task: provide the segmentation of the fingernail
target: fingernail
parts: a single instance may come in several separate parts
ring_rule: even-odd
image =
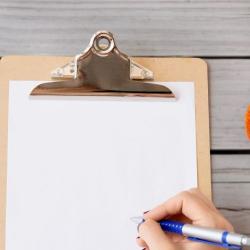
[[[149,212],[150,210],[146,211],[142,213],[145,214]]]

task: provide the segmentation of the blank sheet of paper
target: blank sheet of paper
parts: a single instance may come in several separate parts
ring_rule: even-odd
[[[130,221],[130,217],[140,215],[180,191],[197,185],[194,83],[164,83],[177,95],[177,101],[168,101],[161,99],[106,97],[30,97],[29,92],[40,82],[26,82],[10,81],[9,98],[8,160],[6,238],[6,250],[133,250],[138,249],[135,242],[136,226]]]

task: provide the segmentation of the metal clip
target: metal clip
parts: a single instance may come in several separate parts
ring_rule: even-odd
[[[116,96],[142,96],[169,97],[174,98],[174,95],[170,89],[162,85],[153,83],[148,83],[141,81],[131,79],[131,68],[136,67],[143,71],[139,72],[149,72],[140,66],[131,62],[128,56],[119,51],[116,45],[112,33],[105,31],[98,31],[91,39],[89,45],[83,53],[75,57],[74,63],[71,64],[70,74],[74,72],[74,79],[70,80],[44,83],[39,85],[32,90],[31,95],[84,95],[97,96],[101,95]],[[142,79],[153,76],[152,75],[145,73],[142,77]]]

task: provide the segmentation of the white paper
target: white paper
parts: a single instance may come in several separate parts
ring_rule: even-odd
[[[29,93],[39,82],[27,82],[11,81],[9,92],[8,167],[7,194],[6,250],[133,250],[138,249],[135,242],[136,226],[130,221],[130,217],[139,215],[165,200],[177,192],[197,185],[194,83],[166,83],[177,96],[177,101],[168,101],[161,99],[106,97],[30,97]]]

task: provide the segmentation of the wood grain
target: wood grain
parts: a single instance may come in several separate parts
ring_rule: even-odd
[[[226,183],[224,184],[231,183],[239,184],[242,183],[250,183],[250,155],[213,155],[212,158],[212,182],[215,183]],[[245,197],[242,197],[242,201],[244,204],[244,201]],[[250,196],[250,190],[246,190],[249,194]],[[218,190],[214,190],[216,194],[216,192]]]
[[[213,199],[217,207],[222,209],[239,210],[250,210],[250,155],[212,155],[212,172],[213,194]]]
[[[244,182],[240,183],[213,183],[214,201],[218,208],[228,209],[239,210],[245,209],[250,210],[250,183],[247,183]]]
[[[114,33],[119,48],[129,55],[168,56],[177,55],[181,56],[220,57],[228,57],[228,59],[213,59],[207,60],[209,68],[210,98],[211,146],[213,150],[221,149],[250,150],[250,142],[246,140],[244,129],[244,115],[246,108],[250,101],[250,1],[246,0],[175,0],[156,1],[142,0],[101,0],[97,1],[75,0],[0,0],[0,55],[18,54],[75,55],[84,49],[88,43],[91,35],[97,30],[106,29]],[[250,234],[250,155],[212,155],[213,194],[215,203],[222,212],[234,225],[237,231]],[[230,59],[230,57],[238,57],[242,59]]]
[[[0,0],[0,55],[17,54],[73,55],[85,48],[91,35],[97,30],[106,29],[114,32],[118,41],[118,45],[125,52],[131,55],[149,55],[212,56],[250,56],[250,1],[242,0],[205,0],[201,1],[195,0],[180,0],[176,1],[170,0],[158,0],[154,1],[146,0],[98,0],[44,0],[40,1],[36,0]]]
[[[212,155],[212,165],[213,199],[216,205],[221,211],[224,215],[234,226],[236,231],[250,235],[250,178],[250,155]]]
[[[210,112],[211,134],[211,144],[212,149],[250,149],[250,141],[246,139],[244,124],[244,117],[247,107],[250,103],[250,60],[244,59],[228,59],[226,60],[208,60],[209,70],[210,101]]]
[[[244,234],[250,235],[250,228],[249,226],[250,222],[250,210],[246,210],[238,211],[229,210],[221,209],[222,214],[232,223],[236,232]]]

